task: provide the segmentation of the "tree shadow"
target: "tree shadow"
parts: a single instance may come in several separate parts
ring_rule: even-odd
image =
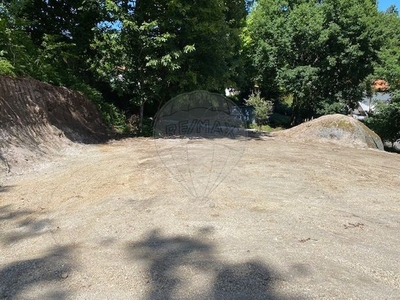
[[[279,280],[273,271],[271,270],[261,262],[255,261],[250,261],[239,264],[232,264],[226,265],[223,269],[219,271],[215,281],[211,299],[271,299],[284,299],[276,295],[274,291],[274,283]]]
[[[247,129],[247,135],[248,139],[257,140],[264,140],[271,137],[273,136],[268,132],[261,131],[257,130],[253,130],[249,129],[248,131]]]
[[[18,228],[9,233],[4,234],[4,236],[0,238],[0,241],[4,244],[8,244],[8,245],[19,242],[19,241],[36,237],[48,232],[51,224],[51,220],[46,218],[44,219],[35,220],[27,218],[17,223]]]
[[[0,184],[0,193],[9,191],[12,186],[5,186]]]
[[[37,212],[30,210],[15,210],[11,209],[11,205],[7,205],[0,207],[0,222],[3,222],[2,227],[2,233],[0,237],[0,242],[4,245],[9,245],[20,241],[29,238],[33,238],[48,232],[51,225],[51,220],[46,218],[36,218],[32,216]]]
[[[2,153],[0,152],[0,171],[2,172],[4,171],[5,173],[9,173],[9,166],[7,161]],[[1,151],[2,146],[2,142],[0,145],[0,149]]]
[[[19,218],[22,216],[28,215],[33,213],[35,211],[31,210],[21,210],[15,211],[10,208],[12,207],[9,203],[8,205],[4,205],[0,207],[0,221],[11,220]]]
[[[290,299],[278,295],[275,285],[281,278],[277,273],[260,261],[250,261],[234,264],[224,262],[215,256],[215,246],[209,242],[204,242],[205,232],[200,230],[197,237],[176,236],[172,237],[163,237],[159,230],[152,230],[143,241],[130,243],[126,249],[132,261],[143,260],[148,264],[148,281],[149,287],[146,299],[220,299]],[[210,288],[193,288],[193,278],[205,276],[210,280],[211,284]]]
[[[163,238],[159,230],[153,230],[146,239],[140,242],[130,244],[128,248],[129,253],[133,259],[141,259],[149,262],[149,268],[148,272],[150,278],[151,288],[147,299],[172,299],[172,294],[181,282],[181,278],[176,271],[180,266],[188,266],[199,267],[203,264],[207,267],[208,262],[204,255],[211,253],[211,246],[198,240],[180,236],[169,238]],[[203,256],[203,260],[195,260],[196,255]]]
[[[72,248],[69,246],[61,246],[53,249],[47,254],[39,258],[19,261],[6,265],[4,268],[0,269],[0,299],[14,299],[19,297],[24,291],[40,285],[41,289],[44,283],[56,283],[67,279],[68,275],[74,267],[74,264],[71,256]],[[62,289],[61,290],[53,291],[46,295],[47,298],[56,299],[61,299],[66,298],[68,292]]]

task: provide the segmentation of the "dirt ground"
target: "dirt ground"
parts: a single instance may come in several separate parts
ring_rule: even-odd
[[[64,155],[51,162],[35,166],[34,171],[5,178],[0,188],[0,299],[11,299],[400,299],[400,156],[376,150],[361,150],[334,145],[291,143],[279,138],[267,138],[249,140],[241,161],[207,200],[194,200],[164,167],[156,153],[153,139],[128,139],[105,144],[76,146],[65,149]]]

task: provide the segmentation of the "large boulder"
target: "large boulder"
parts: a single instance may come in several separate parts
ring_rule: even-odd
[[[290,129],[276,133],[275,136],[295,141],[318,143],[320,142],[336,144],[342,146],[346,146],[358,148],[368,148],[384,150],[384,147],[381,138],[374,132],[361,122],[351,117],[338,114],[327,115],[299,125]]]

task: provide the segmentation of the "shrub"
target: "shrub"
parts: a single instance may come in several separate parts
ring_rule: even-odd
[[[379,104],[376,110],[370,117],[366,119],[366,124],[379,135],[382,139],[386,141],[393,142],[400,138],[400,102],[393,101],[389,104]]]
[[[0,58],[0,75],[2,75],[15,76],[14,69],[13,65],[6,59],[1,57]]]
[[[129,127],[127,124],[125,114],[117,107],[113,104],[105,101],[101,93],[92,87],[83,83],[76,84],[71,88],[81,92],[94,103],[98,110],[104,123],[111,129],[115,130],[119,133],[129,133]]]
[[[260,92],[255,93],[257,94],[252,93],[247,100],[245,100],[247,105],[250,106],[254,107],[255,111],[255,119],[257,124],[261,129],[261,126],[265,124],[269,116],[272,112],[273,105],[271,101],[267,100],[266,100],[260,96]]]

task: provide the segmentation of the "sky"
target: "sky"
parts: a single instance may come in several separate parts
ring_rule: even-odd
[[[394,4],[399,10],[400,8],[400,0],[378,0],[378,9],[381,11],[386,11],[387,8],[392,4]]]

